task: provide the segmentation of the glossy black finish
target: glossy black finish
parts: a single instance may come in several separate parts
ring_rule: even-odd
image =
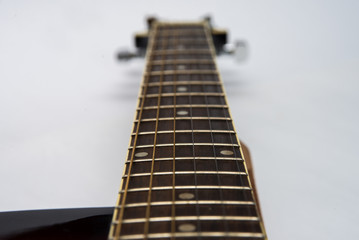
[[[108,207],[104,208],[89,208],[67,209],[37,210],[26,211],[4,212],[0,213],[0,240],[9,240],[26,239],[30,240],[35,239],[63,239],[70,240],[75,239],[79,240],[83,239],[90,240],[105,240],[107,237],[112,217],[113,211],[113,207]]]

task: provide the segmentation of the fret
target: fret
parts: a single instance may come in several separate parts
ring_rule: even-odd
[[[175,219],[177,221],[185,221],[202,220],[207,221],[211,220],[218,221],[224,220],[231,221],[259,221],[258,217],[238,216],[176,216]],[[124,223],[136,223],[148,221],[152,222],[169,221],[171,220],[171,217],[152,217],[148,219],[142,218],[125,219],[121,222]]]
[[[163,59],[165,60],[159,59],[161,60],[152,60],[151,62],[152,66],[156,65],[169,64],[214,64],[214,61],[210,59]]]
[[[175,204],[172,200],[167,202],[150,202],[151,213],[150,217],[169,217],[171,214],[171,208],[174,207],[174,210],[178,213],[175,215],[180,216],[192,216],[195,211],[195,207],[199,207],[201,216],[216,216],[220,215],[224,216],[222,210],[223,207],[227,209],[231,214],[231,216],[256,217],[255,205],[254,202],[249,202],[250,204],[246,202],[240,201],[227,201],[227,203],[232,202],[238,202],[241,204],[226,204],[225,201],[188,201],[185,203],[182,201],[174,201],[181,204]],[[143,218],[144,216],[145,208],[148,207],[148,203],[142,202],[144,203],[132,203],[124,205],[124,219]],[[198,203],[202,202],[202,204]],[[211,202],[211,204],[207,203]]]
[[[200,63],[192,64],[186,64],[182,63],[180,64],[168,64],[154,65],[150,66],[148,71],[152,73],[162,72],[160,73],[166,72],[170,73],[175,72],[186,70],[186,72],[200,70],[200,71],[205,70],[216,70],[216,68],[214,64],[212,63],[198,64]]]
[[[227,132],[226,133],[214,132],[189,132],[176,132],[176,147],[183,143],[188,144],[188,143],[197,145],[204,144],[202,145],[210,144],[214,144],[218,146],[222,144],[224,147],[225,145],[238,147],[237,139],[236,139],[235,135]],[[155,133],[151,134],[140,135],[137,138],[137,148],[142,147],[145,145],[149,146],[154,143],[154,137]],[[156,146],[164,146],[163,144],[169,143],[173,143],[173,137],[174,131],[167,133],[161,133],[157,135],[157,139]],[[130,146],[133,146],[134,142],[134,138],[133,137]]]
[[[161,52],[164,54],[158,53],[157,55],[153,55],[152,58],[153,62],[156,61],[176,60],[181,61],[179,60],[187,61],[187,60],[191,61],[191,60],[195,61],[208,60],[213,61],[212,58],[212,57],[209,51],[205,50],[206,52],[203,51],[199,53],[197,52],[193,52],[196,50],[192,50],[192,52],[186,52],[183,50],[180,51],[182,52],[173,52],[169,53],[165,52]],[[166,50],[169,51],[173,51],[171,50]],[[157,51],[162,51],[160,50],[159,50]]]
[[[200,107],[204,108],[209,107],[209,108],[218,107],[223,107],[227,108],[228,106],[225,104],[223,104],[225,100],[224,101],[224,96],[213,96],[189,94],[188,96],[165,96],[161,97],[159,94],[157,98],[153,97],[148,97],[144,98],[145,103],[144,104],[145,107],[149,107],[164,108],[169,108],[168,105],[170,105],[172,109],[173,107],[174,109],[174,101],[176,101],[176,108],[193,107]],[[161,105],[159,106],[154,104],[158,101],[158,97],[160,97],[160,101]],[[140,99],[140,104],[142,101],[142,99]]]
[[[166,78],[166,75],[170,75],[172,78],[175,74],[180,81],[181,81],[181,77],[189,79],[187,78],[195,76],[198,78],[202,77],[203,76],[201,75],[206,76],[205,74],[211,74],[215,75],[212,77],[217,77],[217,73],[219,73],[215,70],[195,70],[189,69],[191,70],[165,70],[161,71],[149,72],[145,73],[145,75],[156,76],[160,76],[164,75],[164,81],[165,81],[169,78]],[[197,73],[197,77],[196,75]]]
[[[176,93],[171,92],[169,93],[167,92],[159,94],[157,93],[142,95],[140,95],[139,98],[155,98],[159,96],[164,97],[173,97],[177,96],[179,97],[183,96],[187,97],[192,96],[196,97],[201,96],[205,96],[209,97],[214,96],[225,96],[225,94],[224,93],[210,92],[194,92]]]
[[[162,109],[172,109],[176,107],[177,108],[207,108],[205,107],[214,108],[228,108],[228,106],[227,105],[209,104],[208,105],[202,104],[192,104],[194,105],[186,104],[179,104],[177,105],[160,105],[159,108]],[[148,102],[148,106],[143,107],[142,109],[147,110],[152,109],[156,109],[159,107],[157,106],[153,106],[149,105],[151,103],[149,103]],[[203,100],[197,100],[198,102]],[[136,109],[139,110],[140,110],[140,108]],[[212,100],[215,101],[217,100]],[[184,119],[186,118],[181,118]],[[177,99],[179,99],[178,97]],[[146,106],[146,103],[145,104]],[[177,117],[176,118],[177,120]]]
[[[206,38],[202,37],[195,37],[197,38],[190,37],[178,39],[178,38],[168,38],[159,37],[157,40],[157,45],[160,45],[164,43],[165,42],[169,44],[169,45],[173,45],[184,44],[184,45],[189,44],[206,44],[208,45]]]
[[[191,105],[188,106],[190,107],[180,107],[176,106],[176,111],[178,116],[178,119],[182,119],[184,120],[186,119],[185,115],[188,115],[191,111],[192,113],[193,118],[201,119],[196,117],[203,117],[201,118],[203,119],[212,120],[210,119],[217,120],[222,120],[223,118],[227,118],[224,120],[229,120],[229,114],[228,109],[221,107],[207,107],[209,108],[201,107],[196,108]],[[172,108],[160,108],[159,114],[159,118],[162,120],[168,120],[172,118],[173,118],[174,113],[174,109]],[[142,113],[142,117],[141,121],[146,121],[145,119],[151,119],[156,118],[157,113],[157,109],[144,109]],[[138,114],[136,118],[137,120],[138,118]],[[147,120],[147,121],[151,121],[152,120]],[[179,112],[182,114],[178,114]]]
[[[175,81],[177,82],[172,81],[166,82],[162,82],[161,84],[158,82],[150,82],[145,84],[145,85],[150,86],[157,86],[161,85],[164,86],[169,85],[173,86],[182,85],[214,85],[221,86],[221,83],[216,81],[194,81],[196,80],[190,81],[186,81],[187,80],[183,81]]]
[[[177,238],[186,238],[186,239],[190,237],[194,238],[201,237],[211,238],[226,237],[236,238],[245,239],[243,238],[250,239],[264,239],[265,235],[261,233],[239,232],[215,232],[211,231],[213,232],[181,232],[169,233],[171,232],[165,233],[154,233],[146,235],[142,234],[122,235],[121,238],[123,240],[130,240],[145,239],[145,237],[152,239]],[[109,238],[109,240],[118,240],[114,238],[113,238]]]
[[[179,94],[179,96],[183,96],[186,94],[195,94],[195,93],[207,95],[206,94],[212,95],[211,94],[225,95],[224,94],[221,87],[217,84],[201,85],[203,84],[177,84],[176,87],[173,83],[173,85],[163,85],[161,95],[166,96],[166,94],[173,94],[175,89],[177,94]],[[141,94],[139,97],[141,98],[147,96],[154,94],[158,94],[159,87],[157,86],[148,86],[147,88],[146,95]],[[191,89],[191,92],[188,90]]]
[[[156,56],[157,55],[165,55],[188,54],[196,54],[194,55],[200,54],[211,54],[211,51],[208,49],[173,49],[169,50],[156,50],[152,51],[152,55]],[[212,59],[212,56],[211,58],[208,59]],[[208,56],[210,55],[206,55]]]
[[[250,189],[251,188],[243,187],[240,189],[221,189],[224,197],[220,198],[219,190],[218,188],[214,189],[206,188],[195,188],[190,189],[189,188],[185,189],[176,189],[176,200],[183,200],[178,197],[182,193],[186,193],[186,194],[190,193],[197,196],[199,202],[201,200],[222,201],[253,201]],[[141,188],[137,188],[137,189],[129,191],[126,200],[126,204],[135,203],[147,202],[148,190]],[[169,201],[173,201],[172,197],[172,193],[173,189],[169,187],[168,189],[156,190],[151,192],[151,196],[152,202]],[[123,190],[120,190],[120,194],[123,193]]]
[[[231,174],[234,169],[238,168],[238,174],[244,175],[245,169],[243,162],[236,162],[241,160],[234,161],[234,159],[215,158],[211,158],[181,159],[175,159],[176,171],[179,174],[183,174],[190,173],[194,172],[200,174],[216,173],[220,174],[223,172]],[[149,173],[151,168],[151,164],[149,160],[144,159],[144,160],[133,161],[133,167],[131,172],[131,176],[134,176],[134,174],[145,174]],[[160,175],[164,172],[168,172],[172,169],[173,160],[169,159],[156,159],[154,166],[155,174]],[[124,173],[127,177],[129,171],[128,166],[128,162]],[[196,165],[196,168],[194,168],[194,161]],[[217,166],[215,165],[217,160]]]
[[[176,186],[173,188],[178,189],[184,189],[188,190],[193,189],[198,189],[202,190],[205,189],[216,190],[220,189],[227,190],[252,190],[250,187],[246,186],[236,186],[238,185],[233,186],[229,186],[221,185],[222,186],[216,185],[186,185],[184,186]],[[154,191],[171,190],[172,190],[173,187],[171,186],[160,186],[158,187],[154,187],[150,188]],[[143,187],[141,188],[134,188],[128,189],[128,192],[139,192],[148,191],[151,189],[147,187]],[[124,191],[125,190],[121,190],[120,193],[123,193]]]
[[[192,129],[191,120],[193,124],[193,130],[209,130],[209,124],[211,124],[212,130],[234,130],[233,125],[230,118],[216,117],[195,117],[192,119],[189,117],[183,117],[179,118],[176,118],[176,130],[187,130]],[[153,131],[155,122],[153,119],[141,119],[139,127],[139,132]],[[173,130],[173,119],[169,118],[159,118],[160,123],[158,127],[158,131],[164,131]],[[135,119],[134,126],[134,132],[136,131],[137,125],[139,121]]]
[[[179,174],[175,176],[176,187],[196,186],[197,183],[199,187],[200,186],[207,186],[205,185],[213,186],[217,186],[221,184],[228,187],[231,186],[236,187],[240,186],[245,187],[249,187],[248,185],[247,176],[238,174],[239,175],[220,174],[216,175],[202,174]],[[173,190],[172,186],[168,186],[169,183],[172,183],[173,175],[155,175],[151,174],[150,176],[137,176],[133,178],[130,176],[128,191],[132,191],[134,189],[140,189],[148,187],[149,185],[150,178],[152,178],[152,184],[151,191],[158,187],[169,187]],[[129,177],[125,177],[122,179],[126,180]]]
[[[149,83],[160,82],[160,78],[164,82],[173,82],[175,78],[179,81],[202,81],[200,80],[207,81],[211,81],[218,82],[219,80],[218,75],[214,73],[209,73],[211,72],[207,70],[205,70],[209,72],[207,73],[206,74],[204,70],[203,73],[196,73],[198,74],[192,73],[193,74],[187,73],[179,73],[175,71],[165,71],[168,73],[165,75],[157,74],[155,74],[159,72],[148,73],[148,81]],[[164,83],[159,84],[163,86]],[[197,71],[201,71],[199,70],[194,70]]]
[[[215,159],[225,161],[223,160],[236,161],[243,161],[243,159],[239,157],[234,157],[236,158],[230,157],[200,157],[196,156],[198,157],[176,157],[176,160],[182,161],[187,160],[204,160],[208,159],[209,160],[213,160]],[[153,160],[151,159],[134,159],[133,161],[134,163],[139,162],[148,162]],[[156,158],[156,162],[161,161],[166,161],[173,160],[173,158]],[[125,163],[127,164],[131,162],[127,160]]]
[[[227,146],[215,145],[214,144],[210,145],[200,145],[193,144],[189,145],[182,145],[176,146],[176,157],[191,157],[189,156],[201,157],[225,156],[220,153],[224,150],[230,150],[234,152],[230,157],[237,156],[241,156],[240,151],[238,147]],[[173,155],[173,151],[172,146],[168,147],[169,146],[163,146],[155,151],[155,158],[169,158]],[[138,152],[145,152],[149,155],[153,154],[153,147],[144,147],[135,151]],[[130,147],[128,151],[132,153],[132,149]],[[135,157],[136,160],[140,157]]]
[[[176,37],[180,39],[184,37],[189,37],[187,36],[194,37],[202,37],[202,38],[206,37],[203,29],[199,30],[188,29],[184,30],[180,30],[176,29],[177,30],[173,30],[159,31],[159,32],[156,37],[159,38],[168,38],[169,36],[174,37]]]
[[[166,206],[174,204],[177,205],[187,205],[191,204],[208,205],[226,205],[230,206],[245,205],[245,206],[250,205],[255,205],[255,202],[251,201],[229,201],[209,200],[197,200],[199,201],[191,200],[184,201],[178,200],[180,201],[164,201],[152,202],[151,201],[150,206]],[[140,203],[133,203],[125,204],[124,207],[126,208],[143,207],[147,206],[147,202],[144,202]],[[120,208],[120,206],[117,207]]]
[[[207,44],[197,43],[190,43],[186,42],[188,43],[176,44],[169,44],[165,46],[160,46],[162,45],[155,46],[155,51],[162,50],[175,50],[188,49],[205,50],[210,49],[208,45]]]
[[[175,172],[176,175],[181,174],[209,174],[213,175],[218,174],[239,175],[248,175],[244,172],[240,172],[226,171],[179,171]],[[152,173],[145,172],[147,173],[134,173],[130,175],[130,177],[143,176],[150,176],[151,174]],[[173,175],[173,172],[156,172],[152,174],[154,175]],[[124,177],[124,178],[129,176],[125,174],[122,176]]]
[[[180,143],[172,144],[174,143],[160,144],[140,145],[136,145],[135,149],[145,148],[149,148],[149,147],[153,148],[154,146],[159,147],[169,147],[174,145],[177,146],[220,146],[235,147],[239,147],[239,145],[238,144],[224,143],[194,143],[190,142],[192,143]],[[127,148],[129,149],[133,149],[133,147],[131,146]]]
[[[175,132],[176,133],[211,133],[229,133],[236,134],[236,132],[232,130],[175,130],[173,131],[169,130],[167,131],[157,131],[157,134],[166,134]],[[151,131],[147,131],[149,132],[139,132],[138,135],[148,135],[155,134],[155,132]],[[133,133],[130,135],[134,136],[135,134]]]

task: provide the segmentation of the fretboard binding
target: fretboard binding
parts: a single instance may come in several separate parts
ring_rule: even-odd
[[[162,86],[169,85],[173,86],[182,85],[222,85],[221,83],[216,80],[210,81],[206,81],[195,80],[191,81],[178,81],[154,82],[147,82],[142,85],[143,88],[145,86],[143,85],[152,86],[157,86],[164,85]]]
[[[204,53],[211,54],[211,50],[207,49],[190,49],[192,50],[186,49],[170,49],[166,50],[154,50],[152,53],[152,55],[159,55],[176,54],[200,54]]]
[[[153,65],[171,64],[214,64],[214,62],[213,60],[203,59],[170,59],[172,60],[166,59],[168,60],[152,60],[151,63]]]
[[[216,70],[164,70],[162,71],[148,71],[144,74],[146,75],[155,76],[166,75],[170,75],[187,74],[218,74],[218,71]]]
[[[151,98],[160,96],[165,97],[182,96],[225,96],[225,94],[224,93],[212,92],[191,92],[189,93],[171,93],[153,94],[142,95],[138,98]]]
[[[241,158],[235,158],[227,157],[229,158],[221,157],[175,157],[176,162],[177,161],[186,160],[220,160],[239,161],[243,161],[243,159]],[[151,162],[153,161],[152,158],[150,159],[139,159],[133,160],[133,162]],[[155,158],[155,161],[173,161],[173,158]],[[124,163],[128,164],[132,161],[130,161],[128,160]]]
[[[158,107],[161,109],[173,108],[177,107],[175,108],[228,108],[228,105],[209,104],[208,105],[196,104],[191,105],[189,104],[180,104],[178,105],[169,105],[151,106],[147,106],[142,108],[143,109],[147,110],[150,109],[158,109]],[[141,108],[137,108],[137,110],[140,110]]]
[[[182,133],[218,133],[223,133],[236,134],[236,132],[232,130],[174,130],[176,131],[170,130],[167,130],[163,131],[158,131],[157,130],[157,134],[165,134]],[[151,135],[156,133],[156,132],[152,131],[147,131],[149,132],[139,132],[138,135]],[[130,134],[133,136],[134,136],[137,134],[135,133]]]
[[[164,147],[183,146],[213,146],[232,147],[239,147],[239,145],[238,144],[228,143],[174,143],[168,143],[164,144],[159,144],[141,145],[136,145],[135,149],[146,148],[152,148],[156,146],[157,147]],[[131,146],[127,149],[133,149],[133,147]]]
[[[229,121],[233,120],[231,118],[223,117],[175,117],[177,118],[170,117],[167,117],[163,118],[157,118],[159,119],[153,118],[147,118],[141,119],[141,122],[145,122],[160,121],[177,120],[218,120]],[[138,120],[136,120],[133,122],[138,122]]]
[[[261,233],[243,232],[176,232],[172,233],[155,233],[145,234],[147,235],[141,234],[123,235],[119,237],[108,238],[110,239],[108,240],[140,240],[148,238],[149,239],[169,238],[178,237],[193,237],[191,238],[198,237],[221,237],[242,238],[264,239],[265,235]]]
[[[189,185],[185,185],[183,186],[169,186],[153,187],[151,188],[152,191],[157,190],[159,191],[164,190],[183,189],[200,189],[200,190],[205,189],[209,189],[216,190],[214,189],[231,190],[251,190],[253,189],[247,186],[230,186],[210,185],[194,185],[196,186]],[[149,191],[150,189],[149,187],[144,187],[146,188],[130,188],[126,191],[131,192],[136,192]],[[124,190],[122,190],[118,193],[124,193]]]
[[[201,205],[255,205],[255,202],[251,201],[234,201],[222,200],[224,201],[216,200],[199,200],[197,201],[193,200],[189,200],[187,201],[164,201],[152,202],[151,201],[150,206],[166,206],[175,204],[176,205],[198,204]],[[133,203],[125,204],[124,206],[125,208],[140,207],[144,207],[148,206],[148,202],[141,202],[139,203]],[[118,209],[121,206],[117,206]]]
[[[244,172],[225,171],[178,171],[174,174],[178,175],[184,175],[188,174],[188,175],[192,174],[193,175],[198,174],[217,175],[215,174],[222,175],[248,175]],[[152,173],[136,173],[134,174],[130,174],[130,177],[134,177],[151,176],[151,174]],[[154,172],[152,175],[173,175],[174,173],[172,172]],[[122,176],[124,178],[129,176],[126,174]]]
[[[259,217],[245,216],[175,216],[174,218],[170,217],[160,217],[140,218],[124,219],[120,222],[123,223],[140,223],[148,221],[151,222],[155,222],[170,221],[173,219],[176,221],[191,221],[195,220],[210,221],[259,221]],[[119,224],[115,220],[114,224]]]

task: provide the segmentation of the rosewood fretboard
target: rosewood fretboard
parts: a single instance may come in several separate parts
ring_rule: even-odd
[[[206,22],[187,24],[161,23],[157,22],[152,26],[147,54],[147,65],[144,75],[122,183],[110,233],[108,239],[266,239],[264,228],[258,211],[240,147],[233,125],[215,61],[215,53],[211,38],[210,31]]]

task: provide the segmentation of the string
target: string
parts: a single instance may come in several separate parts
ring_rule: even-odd
[[[154,141],[152,155],[151,171],[150,175],[149,186],[148,196],[146,210],[144,229],[144,239],[148,239],[149,226],[150,220],[149,222],[150,216],[152,188],[153,178],[155,159],[156,149],[157,139],[157,135],[159,120],[160,107],[162,90],[162,85],[164,74],[163,76],[164,64],[164,54],[162,54],[162,58],[160,78],[159,84],[157,105],[156,120],[155,130],[154,137]],[[167,39],[161,43],[161,49],[165,49],[167,43]],[[167,32],[162,29],[162,32],[168,33]],[[157,29],[159,24],[157,24]]]
[[[194,140],[194,135],[193,116],[192,99],[190,93],[189,96],[190,114],[191,130],[192,130],[191,134],[193,146],[192,152],[193,150],[193,159],[194,177],[194,183],[195,187],[194,192],[195,190],[196,211],[197,217],[197,232],[201,232],[201,223],[199,219],[200,214],[200,210],[198,202],[199,201],[198,196],[198,191],[197,186],[198,184],[196,170],[197,172],[196,162],[196,158]],[[189,84],[189,92],[192,92],[192,86],[193,85]],[[199,236],[197,236],[197,239],[199,239]]]
[[[173,177],[172,200],[172,206],[171,210],[172,216],[171,226],[171,230],[172,236],[171,234],[171,239],[174,239],[174,234],[176,230],[175,217],[176,214],[175,209],[176,211],[175,204],[176,196],[175,189],[176,167],[175,169],[176,153],[175,145],[176,143],[176,94],[177,88],[176,90],[177,72],[177,50],[174,55],[174,59],[173,64],[174,68],[173,83],[173,107],[174,105],[173,116],[174,121],[173,124],[173,174],[172,179]],[[174,44],[171,46],[177,47],[178,39],[178,37],[175,37]]]
[[[128,169],[125,187],[123,195],[121,193],[123,186],[123,181],[122,183],[113,217],[113,223],[112,228],[109,235],[114,237],[114,239],[119,238],[121,233],[123,216],[124,214],[124,209],[126,201],[129,186],[130,176],[132,169],[135,152],[139,130],[141,120],[144,106],[144,98],[142,98],[140,110],[139,111],[135,137],[131,154],[130,163]],[[154,34],[155,36],[158,28],[154,28],[150,33],[149,38],[150,39],[148,51],[146,56],[147,58],[146,70],[148,70],[150,65],[150,60],[154,46]],[[143,83],[144,87],[143,91],[143,95],[145,95],[147,91],[149,76],[144,73]],[[120,212],[119,211],[119,207],[121,201]]]
[[[211,138],[212,143],[212,147],[214,156],[215,165],[217,173],[216,175],[217,177],[219,193],[220,197],[220,201],[222,202],[221,207],[222,205],[222,212],[223,216],[227,216],[226,211],[224,203],[223,195],[223,191],[221,187],[221,181],[219,173],[218,163],[215,145],[214,146],[214,141],[213,130],[211,121],[210,116],[210,111],[208,106],[208,102],[207,95],[204,95],[205,103],[207,105],[206,109],[208,118]],[[228,220],[224,220],[224,222],[225,232],[228,233],[229,229]],[[202,84],[202,91],[205,92],[206,92],[204,87]],[[201,80],[203,80],[203,77],[204,76],[200,75]],[[213,61],[214,60],[214,56],[212,56]],[[224,237],[226,238],[229,236],[227,235]],[[208,47],[210,47],[209,45],[208,43]]]
[[[255,204],[257,216],[259,217],[257,206],[255,200],[251,183],[249,177],[249,173],[246,166],[242,150],[240,144],[240,142],[237,137],[237,140],[241,153],[241,156],[243,160],[243,164],[247,175],[247,180],[251,189],[251,194]],[[232,149],[234,154],[234,158],[238,158],[236,148],[233,141],[232,134],[233,133],[229,132],[231,144],[232,144]],[[219,80],[221,84],[219,86],[221,89],[223,93],[225,93],[223,85],[223,82],[220,76],[220,74],[218,74]],[[238,173],[239,172],[241,172],[239,161],[237,159],[233,160],[235,161]],[[210,45],[212,49],[211,53],[214,60],[214,53],[213,44],[211,40],[209,40],[209,45]],[[231,130],[230,127],[230,121],[233,123],[232,120],[228,120],[226,118],[227,131]],[[226,102],[225,98],[221,98],[221,102],[223,106],[228,104]],[[250,216],[251,213],[249,205],[245,207],[249,216]],[[250,227],[253,233],[254,232],[255,232],[254,226],[250,223]],[[247,201],[250,200],[245,193],[243,198]],[[244,183],[241,177],[240,176],[240,184],[244,187]],[[218,71],[217,65],[215,61],[214,62],[214,63],[216,71]],[[226,112],[225,108],[222,108],[225,117],[227,112]],[[232,119],[230,114],[229,107],[228,108],[228,112],[230,119]],[[234,125],[232,129],[236,132],[234,128]],[[208,34],[208,27],[207,29],[207,36]],[[226,94],[223,95],[226,96]],[[246,190],[241,190],[244,191]]]

